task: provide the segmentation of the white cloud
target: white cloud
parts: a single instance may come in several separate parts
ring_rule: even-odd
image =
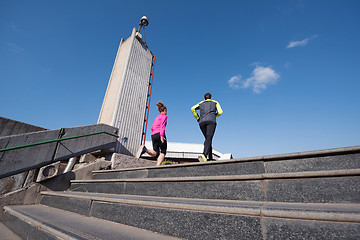
[[[253,92],[258,94],[265,90],[269,84],[275,84],[280,76],[280,75],[275,72],[271,67],[256,66],[254,70],[253,71],[252,76],[244,80],[243,81],[241,75],[234,76],[228,80],[228,85],[229,83],[230,88],[236,89],[241,88],[247,88],[251,87],[253,90]]]
[[[230,88],[235,89],[236,89],[240,88],[241,84],[241,82],[242,76],[240,75],[236,75],[238,76],[234,76],[229,79],[231,80],[228,80],[228,85],[229,83]]]
[[[287,48],[291,48],[300,46],[304,46],[308,44],[309,41],[317,37],[318,37],[318,35],[314,35],[314,36],[307,38],[303,40],[297,41],[291,41],[287,46]]]

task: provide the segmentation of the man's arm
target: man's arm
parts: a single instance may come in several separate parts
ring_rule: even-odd
[[[196,111],[196,109],[198,109],[200,103],[199,103],[195,105],[191,108],[191,109],[193,116],[197,119],[195,120],[199,120],[199,116]]]
[[[216,103],[217,114],[216,117],[218,117],[222,115],[223,113],[223,111],[219,103],[215,101]]]

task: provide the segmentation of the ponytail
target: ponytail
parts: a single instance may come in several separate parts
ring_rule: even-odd
[[[162,111],[163,113],[165,109],[167,109],[165,105],[160,101],[157,103],[156,104],[158,108],[158,110],[161,114]]]

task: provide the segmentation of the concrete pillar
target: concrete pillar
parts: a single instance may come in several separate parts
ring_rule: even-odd
[[[126,40],[122,39],[121,40],[115,61],[101,109],[98,122],[113,126],[119,129],[119,140],[117,148],[117,152],[129,155],[134,155],[141,142],[146,110],[147,95],[148,95],[151,70],[152,65],[153,55],[141,37],[140,33],[134,28],[130,37]]]

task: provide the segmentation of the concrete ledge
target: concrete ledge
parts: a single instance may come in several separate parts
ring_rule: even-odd
[[[124,169],[138,167],[145,167],[154,166],[156,165],[156,161],[153,161],[145,159],[137,159],[131,156],[126,155],[117,153],[113,153],[111,159],[112,164],[111,167],[113,169]],[[110,170],[105,170],[103,171],[107,172]],[[100,172],[98,171],[94,171],[94,173],[96,172]]]
[[[17,121],[2,117],[0,117],[0,137],[12,135],[20,134],[24,133],[42,131],[47,129],[40,127],[32,125]]]
[[[93,125],[63,129],[65,131],[55,130],[42,131],[18,135],[14,135],[0,138],[0,149],[8,149],[8,150],[0,152],[0,178],[6,177],[32,169],[39,168],[48,164],[62,160],[66,160],[73,157],[98,150],[108,150],[115,149],[117,139],[113,136],[105,134],[90,135],[85,137],[70,139],[59,142],[51,142],[39,145],[29,146],[27,145],[54,140],[61,138],[65,138],[101,132],[107,132],[113,134],[118,131],[114,127],[103,124],[96,124]],[[16,149],[10,149],[13,147],[23,146],[26,145],[29,147],[25,147]],[[62,131],[63,135],[59,136]]]

